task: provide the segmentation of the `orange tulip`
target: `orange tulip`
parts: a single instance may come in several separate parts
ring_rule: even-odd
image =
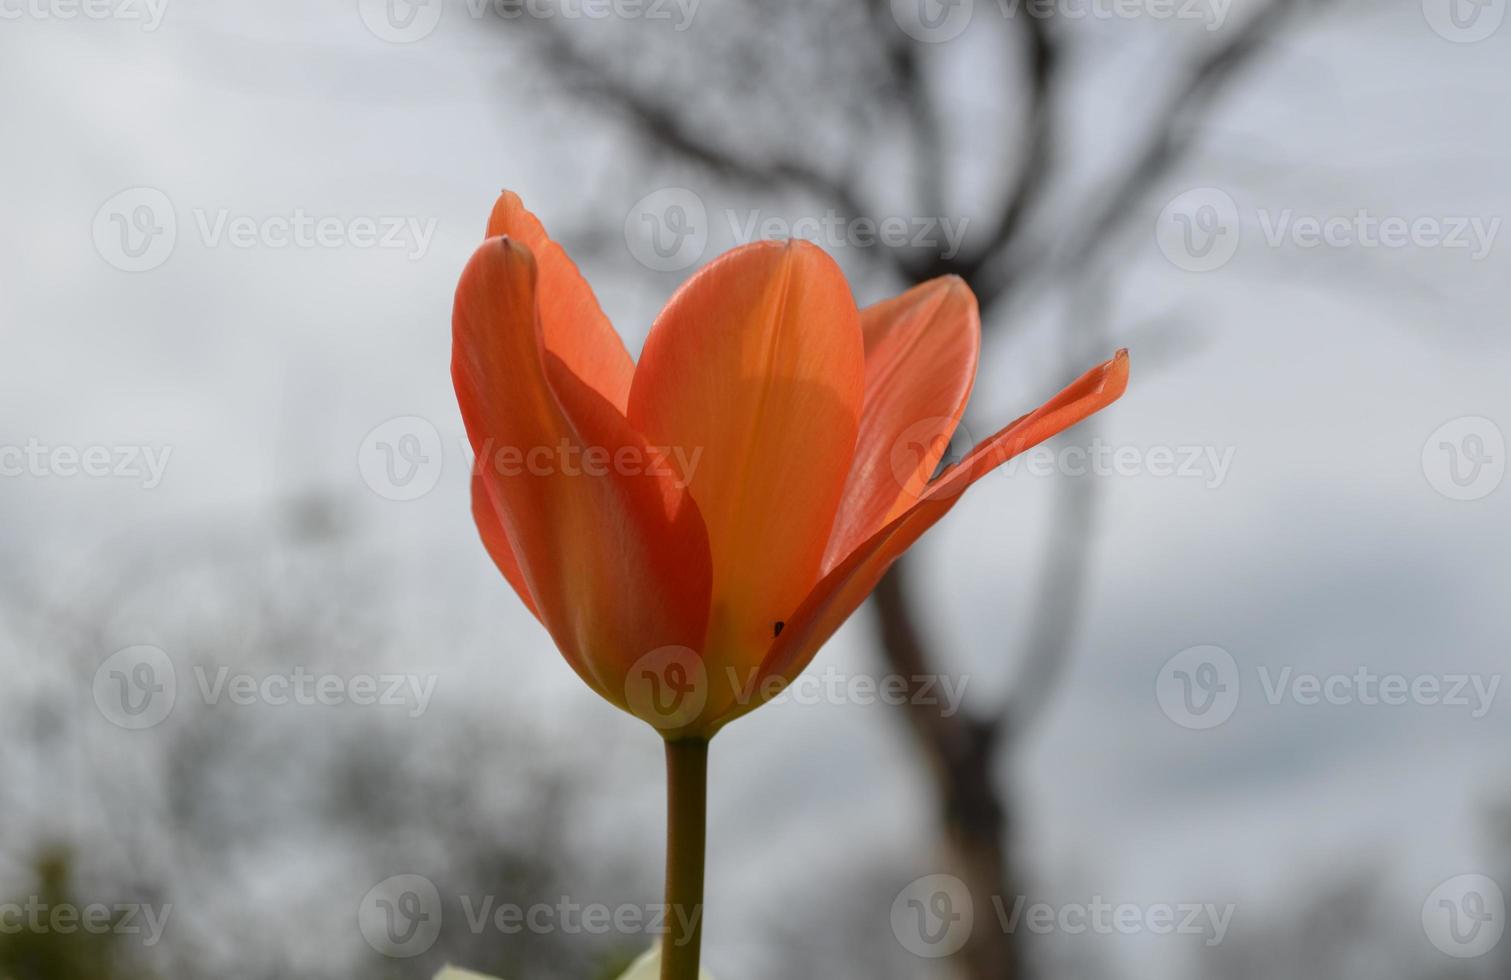
[[[693,275],[656,319],[636,366],[573,262],[513,193],[504,192],[490,215],[487,237],[462,274],[455,301],[453,379],[476,460],[472,507],[483,541],[500,570],[585,682],[605,699],[655,725],[670,740],[703,739],[771,697],[798,675],[902,553],[949,510],[965,488],[998,465],[1115,401],[1127,385],[1128,359],[1122,351],[934,476],[973,385],[980,335],[976,298],[958,277],[941,277],[859,312],[845,278],[828,254],[808,242],[758,242],[733,249]]]

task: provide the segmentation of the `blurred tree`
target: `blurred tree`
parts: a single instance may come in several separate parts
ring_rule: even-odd
[[[7,916],[4,929],[0,929],[0,980],[149,980],[155,975],[140,963],[139,950],[132,948],[133,938],[116,927],[125,924],[125,912],[112,909],[108,930],[85,929],[75,920],[89,902],[80,900],[72,881],[72,858],[65,848],[47,848],[38,855],[35,864],[35,889],[3,903],[21,913]],[[69,925],[62,929],[51,925],[55,911],[65,911]]]
[[[15,763],[0,788],[6,826],[1,857],[37,854],[40,901],[69,901],[69,871],[85,866],[92,892],[151,896],[174,907],[161,943],[135,957],[112,937],[42,932],[0,936],[0,980],[221,980],[428,978],[449,961],[512,980],[595,978],[643,953],[652,937],[575,932],[568,928],[504,930],[470,922],[462,906],[552,904],[558,899],[630,904],[655,888],[621,852],[584,846],[571,818],[598,810],[578,800],[596,782],[586,774],[614,751],[590,737],[591,751],[540,731],[505,697],[471,698],[453,660],[472,638],[495,656],[498,630],[461,622],[455,608],[433,623],[402,601],[415,591],[395,579],[421,556],[376,553],[346,527],[321,516],[339,510],[305,497],[266,516],[218,515],[202,534],[187,521],[103,548],[64,596],[12,592],[0,640],[19,649],[43,651],[0,715],[0,763]],[[412,672],[442,677],[426,712],[388,706],[210,703],[195,693],[222,668],[256,678],[296,670],[346,677]],[[95,672],[109,652],[136,643],[152,643],[172,655],[178,692],[167,719],[149,729],[128,732],[109,723],[90,696]],[[357,924],[363,893],[394,874],[429,877],[444,904],[443,926],[432,947],[413,959],[391,959],[367,944]],[[77,859],[40,844],[65,836]]]
[[[824,0],[790,5],[764,0],[709,0],[696,9],[699,22],[684,34],[641,23],[595,25],[566,16],[509,17],[495,26],[523,39],[549,83],[634,136],[655,160],[693,167],[732,192],[757,194],[764,207],[793,198],[848,219],[889,215],[964,216],[970,232],[958,252],[939,240],[855,249],[894,285],[906,286],[941,275],[959,275],[980,300],[986,341],[1000,343],[1014,333],[1018,303],[1101,288],[1110,245],[1147,197],[1201,139],[1204,122],[1276,37],[1329,0],[1248,0],[1219,29],[1161,46],[1137,93],[1118,92],[1135,124],[1116,153],[1069,139],[1073,96],[1095,79],[1104,57],[1090,57],[1058,5],[999,3],[991,28],[942,43],[919,41],[901,26],[915,14],[926,29],[971,8],[970,0]],[[1003,704],[968,703],[959,714],[944,716],[924,698],[908,698],[907,720],[934,778],[943,840],[958,875],[976,896],[1019,894],[1022,877],[1011,861],[1013,809],[1002,771],[1014,748],[1049,702],[1082,615],[1095,505],[1094,480],[1078,478],[1057,497],[1052,536],[1036,580],[1039,599],[1022,638],[1013,692]],[[870,604],[880,629],[882,666],[888,674],[921,679],[953,672],[921,619],[912,558],[904,557],[885,578]],[[977,929],[956,959],[972,980],[1011,980],[1029,973],[1016,939],[1000,930]],[[1077,325],[1063,333],[1065,380],[1109,352],[1104,330]],[[1140,357],[1136,371],[1143,375],[1155,357]],[[1165,353],[1155,335],[1144,353]]]

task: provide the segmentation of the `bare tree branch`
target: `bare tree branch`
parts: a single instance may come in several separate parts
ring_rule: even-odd
[[[1295,11],[1324,0],[1266,0],[1249,19],[1191,60],[1126,164],[1108,176],[1105,189],[1056,225],[1071,230],[1054,242],[1029,245],[1037,212],[1058,195],[1056,184],[1068,170],[1055,166],[1065,43],[1048,19],[1024,14],[1012,26],[1011,42],[1022,50],[1021,71],[1028,100],[1017,139],[1004,140],[1008,156],[998,167],[1007,178],[1000,207],[984,238],[957,256],[885,245],[870,251],[875,260],[910,284],[948,273],[962,276],[978,295],[985,325],[999,322],[988,315],[1032,284],[1087,274],[1105,245],[1156,183],[1185,157],[1200,134],[1200,124]],[[908,698],[907,717],[938,788],[943,837],[953,858],[954,871],[976,895],[1013,895],[1020,886],[1009,848],[1012,807],[999,782],[1000,763],[1047,702],[1061,674],[1084,603],[1094,501],[1093,480],[1078,480],[1057,497],[1052,544],[1039,580],[1043,598],[1028,629],[1014,697],[1001,706],[973,705],[947,718],[921,698]],[[726,181],[765,191],[797,191],[830,203],[848,215],[867,214],[851,176],[777,154],[761,158],[727,147],[689,122],[678,106],[578,51],[560,29],[547,31],[549,56],[594,102],[627,117],[651,144]],[[927,48],[906,38],[891,23],[890,0],[865,0],[890,102],[886,108],[908,128],[915,201],[927,212],[942,217],[950,201],[941,112],[929,83]],[[912,607],[911,562],[905,555],[879,584],[871,604],[880,632],[880,652],[887,672],[917,685],[946,671],[945,663],[928,642]],[[1013,936],[1001,930],[975,930],[958,961],[972,980],[1017,980],[1027,974],[1022,952]],[[1083,329],[1066,346],[1079,358],[1089,337]]]

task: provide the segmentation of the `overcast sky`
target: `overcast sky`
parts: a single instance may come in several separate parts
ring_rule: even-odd
[[[1509,490],[1500,484],[1511,417],[1507,322],[1511,26],[1474,45],[1443,37],[1415,3],[1384,11],[1352,6],[1272,54],[1238,92],[1191,162],[1157,190],[1114,251],[1108,331],[1115,346],[1169,323],[1194,340],[1142,361],[1135,341],[1130,392],[1098,423],[1096,437],[1126,462],[1102,475],[1088,615],[1058,694],[1010,774],[1024,802],[1020,841],[1033,874],[1067,899],[1240,903],[1235,929],[1338,867],[1381,867],[1407,932],[1434,886],[1458,874],[1492,872],[1478,827],[1486,805],[1505,794],[1511,712],[1498,686],[1507,655]],[[486,561],[468,518],[462,430],[448,376],[450,294],[499,186],[517,189],[550,226],[600,241],[582,262],[634,350],[679,276],[641,268],[623,230],[639,199],[672,182],[617,149],[587,111],[565,118],[497,40],[454,6],[425,40],[399,45],[374,36],[353,2],[170,3],[160,19],[60,20],[29,7],[0,29],[3,233],[0,237],[0,447],[40,447],[0,479],[4,578],[61,601],[119,554],[161,537],[215,533],[311,491],[330,495],[356,527],[364,550],[409,585],[413,608],[490,630],[497,663],[426,649],[448,666],[437,698],[489,698],[492,685],[535,686],[542,725],[576,716],[642,747],[653,775],[655,739],[580,688]],[[929,833],[920,772],[895,711],[877,705],[784,703],[739,722],[716,745],[710,885],[710,961],[741,978],[739,912],[767,909],[818,867],[853,868]],[[984,480],[924,545],[924,608],[973,699],[989,704],[1009,687],[1059,478],[1025,467]],[[1189,25],[1087,24],[1088,51],[1112,50],[1117,29],[1135,36],[1076,96],[1076,138],[1094,146],[1138,108],[1154,42]],[[1014,343],[982,364],[973,417],[998,425],[1038,404],[1065,378],[1048,307]],[[372,431],[400,416],[429,424],[387,431],[438,439],[434,487],[414,501],[384,498]],[[1217,204],[1239,215],[1237,250],[1221,267],[1195,272],[1169,253]],[[1359,671],[1457,685],[1468,704],[1360,705]],[[1208,730],[1169,700],[1207,662],[1235,687],[1230,719]],[[869,620],[860,615],[812,668],[871,673]],[[708,196],[711,255],[731,242],[727,208],[794,217],[790,202]],[[652,780],[628,806],[649,849],[657,844],[661,792]],[[1178,960],[1188,949],[1144,936],[1113,948],[1134,963]],[[1372,244],[1370,221],[1426,219],[1403,248]],[[77,474],[56,448],[106,447],[111,474]],[[1287,685],[1304,673],[1333,679],[1334,704]],[[1310,245],[1305,220],[1338,218],[1339,242]],[[326,241],[299,241],[302,218],[335,218]],[[874,302],[885,284],[864,278],[859,299]],[[776,836],[794,843],[776,860],[764,848]]]

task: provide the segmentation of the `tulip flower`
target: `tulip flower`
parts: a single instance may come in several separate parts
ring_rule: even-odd
[[[496,565],[584,682],[608,701],[656,726],[666,740],[669,782],[668,905],[695,915],[670,915],[662,966],[665,980],[696,977],[700,936],[707,742],[720,728],[770,699],[798,675],[904,551],[950,510],[964,489],[1000,464],[1118,399],[1128,379],[1127,352],[1120,352],[935,475],[975,381],[980,329],[976,300],[962,279],[943,276],[860,311],[837,264],[821,248],[803,241],[761,241],[735,248],[692,275],[655,320],[636,365],[571,259],[513,193],[504,192],[491,214],[485,240],[460,276],[453,321],[453,378],[468,437],[477,456],[471,505],[483,542]]]

